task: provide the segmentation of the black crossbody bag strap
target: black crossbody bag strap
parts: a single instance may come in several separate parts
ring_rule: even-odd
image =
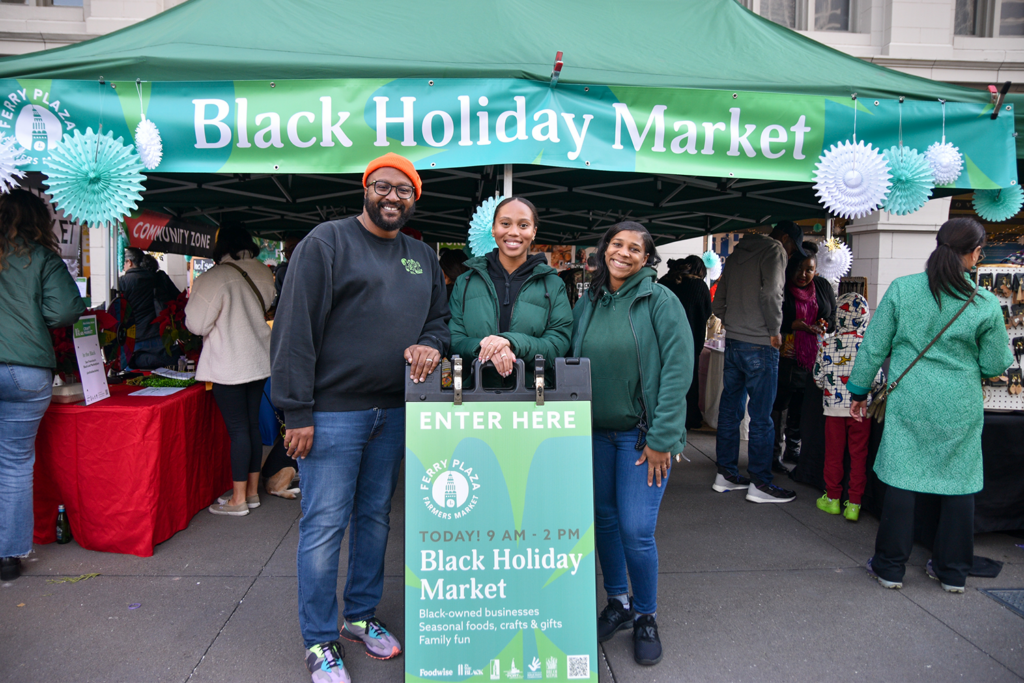
[[[914,366],[925,354],[941,337],[960,316],[974,300],[978,290],[976,288],[961,308],[918,355],[893,383],[890,384],[890,393]]]
[[[233,263],[223,263],[223,265],[229,266],[238,271],[243,277],[257,297],[261,306],[261,310],[265,313],[267,312],[265,301],[251,277],[240,267]]]

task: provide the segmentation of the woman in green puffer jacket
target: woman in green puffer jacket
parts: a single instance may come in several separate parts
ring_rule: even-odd
[[[572,355],[590,359],[593,393],[592,408],[595,521],[595,541],[609,603],[598,618],[598,641],[608,641],[618,630],[633,628],[634,661],[645,666],[659,663],[663,654],[656,621],[658,554],[654,536],[661,499],[665,491],[672,456],[679,456],[685,444],[686,395],[692,379],[694,344],[688,321],[678,298],[665,286],[655,283],[656,267],[660,260],[649,232],[639,223],[625,222],[612,226],[598,243],[596,268],[590,290],[575,306]],[[629,598],[627,578],[634,591]]]
[[[0,580],[9,581],[20,575],[19,558],[31,552],[33,531],[32,488],[36,433],[51,399],[53,375],[56,362],[49,329],[70,325],[86,310],[77,287],[61,257],[53,230],[53,220],[43,200],[26,190],[16,190],[0,197],[0,355],[0,467]]]
[[[573,318],[563,282],[541,254],[529,255],[529,249],[537,234],[537,216],[535,206],[525,198],[511,197],[499,203],[495,210],[492,232],[498,247],[486,256],[469,259],[464,264],[469,270],[457,278],[449,302],[450,311],[451,352],[468,360],[477,357],[483,363],[491,361],[502,378],[510,374],[518,357],[528,361],[541,354],[550,366],[555,358],[562,357],[568,352]]]

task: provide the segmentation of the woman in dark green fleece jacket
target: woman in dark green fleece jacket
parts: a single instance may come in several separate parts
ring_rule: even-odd
[[[449,303],[450,310],[451,352],[468,359],[478,356],[481,362],[491,361],[503,377],[509,376],[517,358],[529,360],[539,353],[550,363],[556,358],[565,356],[569,347],[572,313],[562,280],[541,254],[529,256],[529,249],[537,233],[537,216],[533,204],[525,199],[511,196],[496,206],[492,232],[498,247],[488,255],[467,260],[464,265],[470,270],[457,278]]]
[[[33,474],[36,434],[51,397],[55,355],[48,329],[72,324],[86,310],[76,285],[60,257],[50,214],[41,198],[25,190],[16,190],[0,197],[0,356],[0,469],[0,579],[7,581],[19,577],[19,558],[31,552],[33,529]]]
[[[656,622],[658,555],[654,537],[660,503],[667,483],[671,457],[682,452],[685,442],[686,395],[692,378],[694,345],[688,322],[677,296],[655,281],[660,260],[649,232],[639,223],[625,222],[610,227],[597,247],[597,266],[589,293],[578,302],[574,312],[572,355],[590,358],[593,393],[592,409],[596,544],[609,603],[598,618],[598,641],[608,640],[620,629],[633,627],[634,658],[639,664],[654,665],[663,655]],[[628,595],[627,576],[634,590],[632,600]]]

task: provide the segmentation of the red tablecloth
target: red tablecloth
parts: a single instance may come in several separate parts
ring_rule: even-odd
[[[228,437],[219,408],[203,384],[197,384],[168,397],[130,397],[139,388],[113,384],[110,397],[88,407],[77,404],[50,404],[37,434],[34,482],[35,543],[54,543],[57,505],[65,504],[74,538],[83,548],[151,557],[154,546],[186,527],[193,516],[232,486]]]

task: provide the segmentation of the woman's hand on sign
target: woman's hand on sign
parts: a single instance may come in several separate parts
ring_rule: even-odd
[[[667,478],[671,464],[671,457],[669,452],[658,452],[645,445],[642,455],[635,464],[638,466],[646,462],[648,466],[648,486],[650,486],[656,481],[658,487],[661,487],[663,479]]]
[[[288,456],[294,459],[304,459],[310,451],[313,443],[314,429],[313,425],[307,427],[292,429],[286,429],[283,444],[286,450]]]
[[[515,355],[511,349],[511,345],[508,339],[497,335],[491,335],[481,340],[479,358],[481,363],[491,361],[501,376],[506,377],[512,372],[516,359]]]
[[[862,401],[854,401],[851,403],[850,414],[853,419],[857,422],[863,421],[866,417],[867,405],[867,400]]]
[[[428,375],[437,367],[441,360],[441,354],[435,349],[431,347],[423,345],[414,345],[409,347],[405,351],[405,361],[411,365],[410,376],[414,383],[421,383],[425,381]]]

